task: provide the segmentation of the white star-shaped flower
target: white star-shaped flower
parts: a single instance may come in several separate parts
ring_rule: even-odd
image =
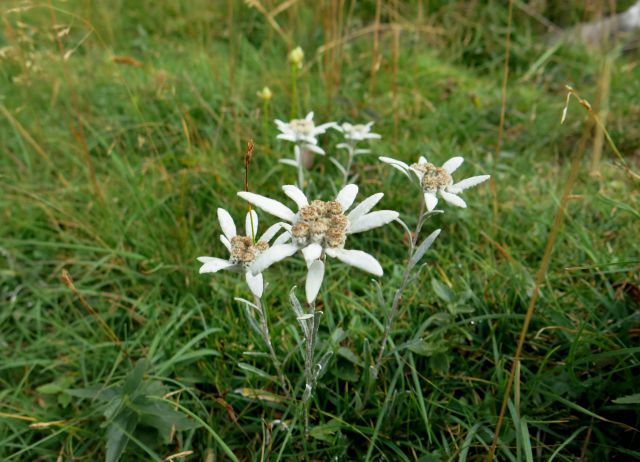
[[[323,256],[327,255],[377,276],[381,276],[383,272],[381,265],[374,257],[364,251],[344,249],[345,243],[348,235],[365,231],[384,225],[398,218],[398,212],[387,210],[369,212],[383,198],[383,193],[378,193],[368,197],[346,214],[353,204],[359,188],[352,183],[342,189],[334,200],[326,202],[318,200],[310,202],[302,191],[296,186],[286,185],[282,188],[285,194],[297,204],[299,210],[296,214],[288,207],[278,201],[251,192],[238,192],[239,196],[259,208],[289,223],[288,230],[288,238],[282,238],[290,241],[275,244],[258,257],[253,266],[253,273],[262,271],[271,265],[292,255],[301,250],[309,268],[306,284],[308,302],[315,300],[323,278],[324,271]]]
[[[433,211],[438,203],[438,195],[451,204],[459,207],[466,208],[467,206],[466,202],[459,196],[464,190],[477,185],[489,179],[491,175],[483,175],[471,177],[454,183],[452,176],[453,172],[458,169],[464,160],[462,157],[454,157],[445,162],[442,167],[438,167],[428,161],[424,156],[420,156],[419,161],[409,166],[409,165],[399,160],[386,157],[378,157],[381,161],[388,164],[402,172],[410,179],[417,178],[419,186],[423,190],[425,202],[428,211]],[[411,173],[415,173],[415,178]]]
[[[304,119],[294,119],[287,123],[276,119],[275,122],[281,133],[276,138],[289,141],[294,142],[298,146],[304,149],[323,155],[326,153],[318,145],[317,136],[325,133],[328,128],[336,126],[334,122],[331,122],[316,126],[313,121],[314,113],[310,111]]]
[[[264,286],[263,282],[262,271],[253,271],[253,267],[258,256],[269,248],[269,242],[282,227],[282,223],[275,224],[268,228],[259,240],[255,240],[258,229],[258,217],[255,211],[247,213],[245,224],[246,236],[237,235],[236,227],[228,211],[218,207],[217,212],[219,222],[223,233],[219,238],[230,253],[230,257],[226,259],[204,256],[196,258],[203,264],[198,273],[214,273],[220,270],[228,270],[245,274],[246,281],[251,291],[256,297],[261,298]]]
[[[353,124],[346,122],[341,125],[334,125],[333,129],[334,128],[342,133],[343,133],[345,139],[351,141],[362,141],[368,139],[380,139],[381,135],[371,132],[371,128],[375,122],[369,122],[366,124]]]

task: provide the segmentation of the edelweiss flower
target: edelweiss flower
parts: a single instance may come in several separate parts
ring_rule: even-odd
[[[263,278],[261,272],[251,271],[257,257],[269,248],[268,242],[272,239],[282,226],[282,222],[275,224],[268,228],[259,240],[254,240],[258,229],[258,217],[255,211],[247,213],[245,225],[246,236],[237,236],[236,227],[229,213],[222,208],[218,208],[217,213],[219,222],[223,233],[220,237],[221,242],[230,251],[230,256],[227,260],[219,258],[202,256],[197,258],[203,264],[198,273],[213,273],[224,269],[245,274],[246,281],[251,291],[256,297],[261,298],[263,291]]]
[[[345,263],[378,276],[384,274],[381,265],[374,257],[363,251],[345,249],[344,246],[348,235],[369,230],[391,222],[399,216],[398,212],[387,210],[369,212],[383,198],[383,193],[374,194],[363,201],[347,215],[344,214],[352,205],[358,192],[358,187],[352,183],[342,189],[334,200],[326,202],[319,200],[309,201],[300,189],[292,185],[283,186],[284,193],[296,203],[299,209],[297,214],[280,202],[260,195],[248,192],[238,192],[239,196],[261,209],[291,224],[288,233],[291,241],[275,245],[262,253],[256,260],[252,268],[254,273],[260,272],[275,263],[288,257],[301,250],[309,268],[307,279],[307,299],[310,303],[315,299],[323,278],[324,266],[320,259],[325,255],[335,258]]]
[[[346,122],[341,125],[334,125],[334,128],[344,134],[345,139],[351,141],[361,141],[367,139],[380,139],[381,135],[371,132],[371,128],[375,122],[370,122],[366,124],[358,124],[354,125],[350,123]]]
[[[316,126],[313,121],[314,112],[309,112],[304,119],[294,119],[287,123],[276,119],[275,122],[278,128],[282,132],[276,138],[293,142],[298,146],[304,149],[323,155],[326,153],[318,145],[317,136],[325,133],[328,128],[335,126],[335,122],[331,122]]]
[[[415,173],[420,186],[424,193],[425,203],[428,211],[432,211],[436,206],[438,202],[437,193],[446,201],[459,207],[466,208],[467,206],[464,200],[459,196],[464,190],[477,185],[489,179],[490,175],[483,175],[471,177],[454,183],[451,175],[465,160],[461,157],[454,157],[445,162],[442,167],[438,167],[433,164],[428,162],[424,156],[420,156],[418,163],[415,163],[410,166],[401,161],[387,157],[378,157],[381,161],[388,164],[404,173],[407,177],[412,178],[411,172]]]

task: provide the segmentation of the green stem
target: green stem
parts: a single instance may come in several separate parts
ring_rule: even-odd
[[[291,67],[291,108],[290,119],[295,119],[298,115],[298,107],[297,84],[297,77],[298,67],[296,64],[292,64]]]

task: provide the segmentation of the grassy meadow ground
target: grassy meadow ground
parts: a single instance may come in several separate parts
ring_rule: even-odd
[[[640,382],[640,189],[605,141],[598,175],[589,174],[594,136],[587,112],[573,100],[564,126],[559,124],[568,83],[593,104],[609,107],[605,125],[630,169],[640,171],[640,68],[637,49],[611,56],[611,77],[608,85],[603,55],[576,44],[553,44],[541,20],[545,16],[563,27],[594,13],[580,7],[531,11],[514,2],[504,133],[500,155],[496,156],[508,11],[505,2],[382,2],[378,69],[371,79],[376,1],[295,2],[274,17],[290,45],[259,10],[238,1],[6,1],[0,8],[0,461],[103,460],[119,414],[106,390],[143,390],[177,404],[151,400],[137,427],[126,427],[130,440],[121,460],[248,460],[319,460],[483,461],[494,436],[503,395],[545,247],[553,230],[559,232],[537,299],[499,439],[496,461],[632,460],[640,458]],[[243,188],[243,149],[249,137],[256,143],[250,183],[253,190],[283,200],[279,185],[296,181],[293,170],[276,160],[291,153],[291,145],[275,141],[275,125],[265,126],[257,91],[267,84],[274,92],[270,117],[288,119],[291,101],[287,51],[300,44],[307,55],[298,82],[300,112],[315,110],[317,121],[373,121],[383,140],[371,144],[374,153],[411,161],[423,153],[439,164],[455,154],[465,156],[461,177],[490,172],[495,180],[498,209],[494,214],[491,188],[485,184],[467,193],[468,210],[448,208],[428,222],[424,230],[444,229],[405,295],[380,376],[373,380],[368,368],[379,349],[384,315],[369,275],[331,262],[320,297],[324,308],[319,349],[336,352],[311,404],[312,437],[303,438],[296,402],[282,397],[260,340],[247,326],[244,311],[233,297],[248,297],[246,285],[234,274],[198,275],[197,255],[224,255],[215,209],[222,205],[238,219],[246,207],[234,194]],[[275,345],[298,398],[303,385],[298,326],[286,298],[291,285],[304,286],[305,267],[292,261],[269,270],[266,297]],[[357,159],[361,196],[384,190],[383,208],[397,209],[411,226],[418,199],[402,177],[369,155]],[[389,300],[401,277],[406,251],[403,229],[394,224],[350,239],[351,245],[378,256],[385,270],[381,291]],[[332,195],[337,170],[321,157],[308,174],[318,195]],[[184,430],[169,431],[177,410],[191,416]],[[565,204],[561,198],[577,157],[577,179]],[[330,154],[339,138],[331,132],[320,141]],[[145,357],[149,363],[143,378],[133,366]],[[566,204],[561,225],[554,225],[556,210]],[[588,137],[583,158],[579,142],[585,131]],[[270,10],[281,2],[266,1],[256,2]],[[289,430],[272,422],[286,420]]]

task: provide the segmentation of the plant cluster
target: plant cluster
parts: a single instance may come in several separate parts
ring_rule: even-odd
[[[219,238],[230,254],[228,259],[204,256],[197,259],[202,263],[199,273],[214,273],[224,269],[243,273],[254,300],[238,299],[245,307],[250,324],[263,340],[268,349],[284,393],[291,397],[292,391],[270,336],[268,317],[263,299],[265,271],[276,263],[300,254],[307,268],[304,305],[296,295],[296,286],[290,289],[290,302],[304,338],[302,348],[305,384],[300,401],[304,416],[305,433],[309,432],[309,401],[321,375],[329,365],[332,351],[326,351],[317,359],[318,334],[322,313],[317,302],[324,279],[326,263],[329,257],[378,277],[383,275],[383,267],[372,253],[348,248],[349,235],[364,232],[396,221],[407,231],[409,252],[403,275],[390,306],[383,306],[387,311],[379,352],[375,364],[370,365],[374,378],[378,374],[394,320],[399,310],[403,292],[410,280],[411,274],[440,233],[440,229],[434,230],[419,244],[420,235],[427,217],[443,211],[438,209],[439,197],[451,205],[465,208],[468,204],[459,196],[467,189],[488,180],[488,175],[476,176],[455,182],[452,175],[463,163],[463,157],[452,157],[439,168],[421,155],[418,162],[410,165],[402,161],[382,156],[378,160],[402,172],[416,188],[418,207],[412,207],[411,214],[416,217],[413,231],[400,217],[400,213],[392,210],[374,210],[385,194],[378,192],[355,204],[359,189],[352,172],[354,157],[372,152],[361,143],[382,137],[371,131],[374,122],[359,124],[331,122],[315,125],[313,111],[303,118],[275,122],[280,132],[276,138],[293,143],[293,158],[280,159],[282,163],[295,167],[297,172],[297,185],[282,185],[282,191],[296,206],[297,212],[279,201],[248,190],[248,168],[254,146],[250,143],[245,160],[246,175],[245,190],[236,194],[250,205],[245,221],[245,235],[239,235],[233,220],[226,210],[218,208],[218,218],[223,233]],[[342,164],[336,157],[330,158],[340,173],[341,188],[335,197],[319,199],[306,195],[305,165],[312,154],[326,155],[326,151],[319,146],[319,136],[334,128],[344,138],[336,147],[347,151],[346,163]],[[258,216],[253,207],[281,220],[270,227],[258,238]]]

